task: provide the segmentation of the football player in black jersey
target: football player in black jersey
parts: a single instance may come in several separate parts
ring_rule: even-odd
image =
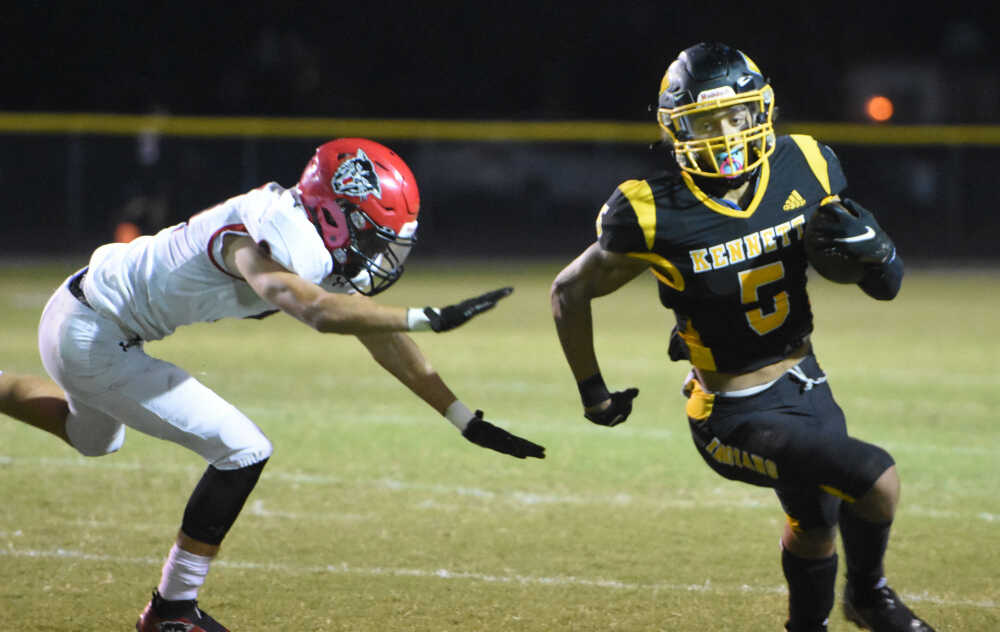
[[[911,612],[885,582],[882,563],[901,487],[893,459],[884,449],[848,435],[843,413],[835,402],[809,343],[813,324],[806,288],[807,259],[803,246],[804,225],[818,207],[838,201],[867,222],[863,232],[841,239],[843,252],[867,262],[859,287],[875,299],[892,300],[900,287],[904,268],[888,236],[859,204],[839,197],[847,183],[837,158],[829,148],[804,135],[776,136],[773,128],[774,92],[755,64],[739,50],[720,44],[704,42],[684,50],[667,70],[660,87],[658,119],[675,163],[664,175],[621,183],[601,209],[597,219],[597,240],[559,273],[552,286],[551,304],[561,344],[580,391],[585,417],[598,425],[615,426],[629,417],[637,388],[611,392],[604,383],[594,349],[590,300],[613,292],[647,269],[657,278],[660,302],[677,316],[669,350],[671,359],[689,361],[693,368],[685,384],[686,411],[694,444],[707,465],[724,477],[774,489],[788,518],[782,534],[782,565],[789,589],[788,631],[825,630],[834,601],[837,526],[843,540],[847,579],[843,603],[845,616],[860,627],[877,631],[932,632],[932,628]],[[871,251],[884,254],[864,260]]]

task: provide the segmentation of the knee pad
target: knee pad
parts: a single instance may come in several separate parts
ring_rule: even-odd
[[[241,469],[269,459],[273,452],[273,444],[265,435],[254,427],[255,432],[241,438],[238,446],[233,446],[226,454],[219,458],[211,459],[211,464],[222,471]]]
[[[231,470],[221,470],[210,464],[189,499],[185,510],[181,529],[187,536],[204,543],[215,545],[220,544],[238,516],[247,498],[257,482],[267,460],[265,459],[251,465]]]

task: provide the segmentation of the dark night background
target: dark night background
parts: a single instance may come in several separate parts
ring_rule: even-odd
[[[727,42],[749,54],[772,80],[786,116],[799,120],[849,120],[858,114],[844,111],[837,97],[851,70],[873,63],[915,65],[961,74],[997,72],[997,30],[985,17],[989,2],[974,10],[917,11],[913,3],[829,3],[527,2],[513,0],[505,2],[363,2],[203,3],[149,2],[63,3],[23,2],[3,10],[5,87],[0,108],[7,110],[71,110],[143,113],[157,106],[177,114],[224,114],[476,118],[554,118],[643,119],[668,62],[684,47],[709,38]],[[995,119],[995,112],[945,115],[939,122]]]
[[[719,40],[738,47],[756,61],[775,88],[782,121],[863,122],[862,99],[877,90],[893,97],[897,107],[892,124],[994,124],[1000,111],[997,27],[986,16],[991,4],[951,5],[920,13],[912,3],[828,3],[508,2],[133,3],[25,2],[3,9],[0,112],[104,112],[138,114],[537,120],[596,119],[654,122],[646,107],[654,102],[661,75],[678,51],[701,40]],[[134,199],[158,198],[167,208],[143,218],[170,221],[271,178],[292,185],[313,147],[326,138],[259,141],[158,138],[154,154],[143,156],[142,138],[3,133],[0,180],[11,228],[0,242],[8,250],[47,248],[38,241],[38,218],[57,209],[66,214],[55,230],[88,235],[81,247],[97,244]],[[519,212],[530,225],[571,252],[592,237],[592,215],[621,178],[646,176],[661,158],[634,144],[442,142],[429,139],[391,143],[415,169],[425,202],[420,231],[426,252],[463,254],[454,237],[475,251],[469,228],[491,228],[492,217]],[[999,167],[993,147],[883,147],[837,146],[855,194],[914,246],[943,234],[935,219],[943,206],[959,218],[946,221],[945,250],[919,255],[975,258],[995,254],[990,241],[968,248],[968,238],[983,237],[977,209],[993,202],[978,192]],[[542,245],[511,235],[509,241],[530,250]]]

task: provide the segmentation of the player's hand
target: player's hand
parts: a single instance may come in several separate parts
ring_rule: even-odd
[[[844,197],[839,204],[830,204],[822,206],[816,211],[831,214],[830,223],[834,228],[829,235],[820,234],[829,247],[835,248],[847,258],[866,264],[882,264],[890,259],[895,248],[891,239],[878,223],[872,213],[853,200]]]
[[[640,393],[637,388],[632,387],[624,390],[611,393],[609,400],[610,404],[606,408],[600,409],[603,404],[599,404],[584,412],[584,416],[590,421],[599,425],[612,427],[625,422],[632,410],[632,400]]]
[[[436,332],[442,332],[450,330],[463,324],[473,317],[494,307],[498,301],[513,293],[513,287],[504,287],[463,301],[457,304],[439,308],[426,307],[423,311],[430,321],[431,329]]]
[[[512,434],[503,429],[496,426],[483,419],[483,414],[482,410],[477,410],[473,418],[462,433],[465,438],[474,444],[522,459],[528,457],[545,458],[545,448],[532,442]]]

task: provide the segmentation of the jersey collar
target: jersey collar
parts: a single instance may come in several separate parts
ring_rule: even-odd
[[[705,206],[710,209],[725,216],[743,218],[747,218],[753,215],[766,191],[770,176],[769,157],[765,157],[760,166],[760,170],[753,197],[745,210],[738,210],[710,196],[699,188],[687,172],[680,173],[685,184],[695,198]]]

